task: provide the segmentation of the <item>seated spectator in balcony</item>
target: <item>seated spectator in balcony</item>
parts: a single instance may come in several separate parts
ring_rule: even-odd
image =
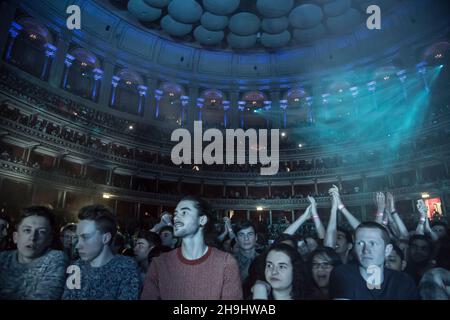
[[[110,210],[101,205],[90,205],[80,209],[78,216],[80,221],[77,226],[77,236],[78,240],[77,247],[80,258],[75,263],[80,269],[80,289],[70,287],[66,285],[63,296],[64,300],[133,300],[138,299],[140,290],[140,279],[138,267],[132,258],[119,255],[114,255],[112,248],[112,242],[117,231],[117,225],[115,217]]]
[[[304,265],[303,261],[300,255],[294,248],[287,244],[283,243],[278,243],[269,249],[268,253],[264,257],[265,264],[264,277],[256,281],[251,290],[253,295],[253,300],[295,300],[304,299],[308,285],[306,279]]]
[[[62,246],[63,251],[64,251],[69,258],[69,261],[73,261],[77,259],[78,257],[76,250],[76,224],[74,223],[69,223],[67,224],[61,228],[60,233],[60,239]]]
[[[310,292],[308,294],[307,298],[314,300],[329,300],[329,282],[331,273],[334,268],[335,267],[342,264],[341,258],[332,248],[326,247],[320,247],[311,254],[311,258],[309,262],[309,269],[311,273],[313,282],[311,288]]]
[[[20,300],[18,299],[35,300],[60,299],[63,292],[66,274],[66,269],[68,262],[67,258],[63,252],[50,249],[54,237],[55,227],[55,218],[53,212],[46,207],[34,206],[23,210],[17,223],[16,230],[13,234],[13,238],[14,242],[17,246],[17,250],[6,251],[0,252],[0,299],[7,299]]]
[[[393,270],[400,271],[404,271],[407,265],[407,262],[405,258],[404,253],[396,244],[393,244],[393,249],[386,259],[385,264],[386,268]]]
[[[192,197],[185,197],[177,205],[174,216],[174,235],[182,239],[181,247],[161,255],[153,260],[146,278],[141,299],[160,299],[181,300],[192,299],[197,300],[216,299],[242,299],[242,291],[238,265],[234,257],[215,248],[207,246],[204,239],[205,233],[209,231],[213,212],[209,204],[200,198]]]
[[[3,211],[1,212],[0,213],[0,252],[9,249],[9,234],[10,220],[7,214]]]
[[[355,232],[355,250],[358,261],[358,265],[352,264],[345,264],[338,266],[332,271],[330,279],[330,297],[334,299],[377,300],[399,300],[419,299],[418,291],[413,279],[405,273],[392,270],[385,268],[384,264],[386,259],[392,251],[392,244],[388,233],[385,227],[378,223],[374,222],[364,222],[359,225]]]
[[[159,247],[161,247],[161,240],[157,234],[149,231],[142,230],[137,234],[136,244],[134,248],[134,256],[136,261],[139,265],[142,283],[145,279],[145,276],[148,270],[148,268],[154,256],[153,252],[158,250]]]

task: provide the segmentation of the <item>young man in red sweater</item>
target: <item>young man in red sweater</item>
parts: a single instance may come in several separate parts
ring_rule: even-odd
[[[194,197],[185,197],[178,204],[174,213],[174,235],[182,239],[181,247],[177,248],[154,259],[147,274],[145,281],[141,299],[186,300],[214,300],[231,299],[235,300],[242,299],[242,289],[238,264],[232,255],[206,245],[204,234],[209,230],[211,223],[211,214],[212,210],[208,203],[202,199]]]

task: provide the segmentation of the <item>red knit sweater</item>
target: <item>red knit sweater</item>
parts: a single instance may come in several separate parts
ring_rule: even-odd
[[[181,248],[178,248],[153,259],[146,277],[142,294],[140,299],[186,300],[214,300],[227,299],[238,300],[243,298],[240,276],[238,265],[234,257],[228,253],[223,252],[213,247],[208,247],[207,253],[199,259],[193,260],[187,260],[182,255]]]

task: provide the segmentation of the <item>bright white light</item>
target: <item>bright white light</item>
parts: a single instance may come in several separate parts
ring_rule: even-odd
[[[285,137],[286,135],[285,131],[284,133],[283,131],[281,134],[282,137]]]
[[[106,193],[105,194],[104,192],[102,197],[105,199],[110,199],[111,197],[111,195]]]
[[[429,193],[425,192],[421,194],[422,198],[425,198],[423,199],[428,198],[430,197]]]
[[[258,205],[256,209],[258,210],[256,211],[262,211],[263,209],[263,207],[259,206]]]
[[[300,149],[301,147],[302,149],[303,145],[301,143],[298,145]]]

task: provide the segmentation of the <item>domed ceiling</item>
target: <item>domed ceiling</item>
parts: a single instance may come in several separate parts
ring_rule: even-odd
[[[369,5],[374,4],[383,5],[383,11],[395,5],[395,0],[379,0],[375,1],[365,0],[108,0],[117,10],[127,14],[129,18],[138,20],[143,26],[161,35],[208,48],[240,50],[255,49],[271,50],[284,47],[304,45],[331,36],[348,34],[366,21],[367,15],[366,10]]]

